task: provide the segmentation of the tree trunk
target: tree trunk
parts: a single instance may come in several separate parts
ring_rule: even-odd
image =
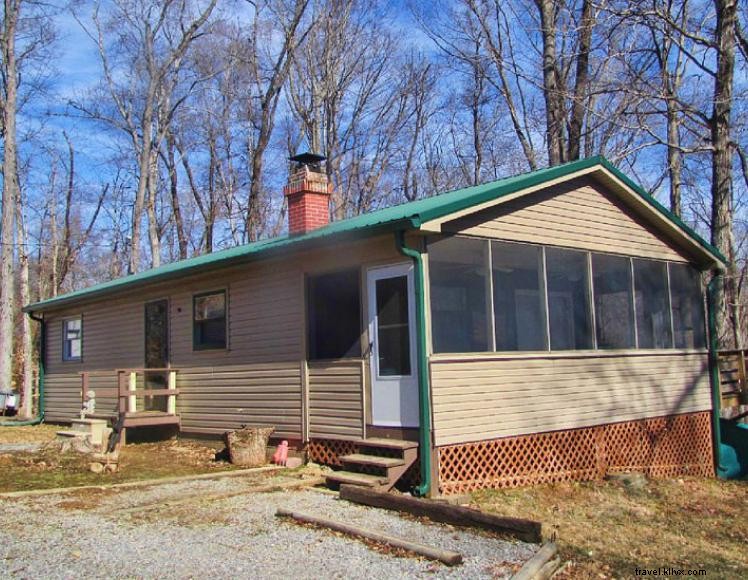
[[[736,0],[715,0],[717,23],[715,32],[717,48],[717,73],[715,77],[715,84],[711,125],[712,153],[712,213],[711,217],[712,235],[712,244],[726,256],[732,255],[731,233],[733,216],[732,189],[732,157],[730,141],[730,127],[733,90],[736,15],[737,7]],[[729,269],[725,287],[718,287],[716,294],[717,330],[719,339],[725,342],[729,330],[727,321],[731,318],[737,321],[737,288],[734,264]],[[732,298],[729,309],[726,298],[729,294]],[[738,336],[733,328],[734,338]]]
[[[672,98],[668,98],[667,103],[667,122],[668,144],[667,148],[668,170],[670,185],[670,202],[671,210],[675,215],[680,217],[682,212],[681,201],[682,171],[682,154],[680,150],[680,138],[678,114],[676,104]]]
[[[543,50],[542,60],[543,78],[543,90],[546,109],[546,135],[549,166],[554,166],[560,164],[564,161],[563,146],[563,121],[564,114],[562,105],[563,101],[560,90],[556,56],[556,27],[557,13],[555,0],[535,0],[540,16]]]
[[[148,194],[146,208],[148,219],[148,228],[151,257],[151,268],[158,268],[161,264],[161,235],[156,208],[158,192],[158,163],[156,151],[151,151],[148,170]]]
[[[167,167],[169,174],[172,211],[178,241],[179,255],[179,259],[184,261],[188,256],[188,242],[185,232],[181,210],[181,206],[178,193],[178,176],[175,155],[175,140],[172,131],[168,131],[166,138],[166,155]]]
[[[5,91],[3,107],[3,177],[2,214],[0,224],[0,387],[10,387],[12,378],[15,292],[14,279],[14,259],[15,233],[14,229],[15,207],[18,195],[16,131],[17,85],[18,76],[15,44],[20,7],[19,3],[6,0],[4,10],[4,26],[2,42],[3,58],[3,73],[5,84]]]
[[[143,124],[144,132],[139,155],[138,184],[133,208],[131,237],[130,244],[130,255],[128,273],[133,274],[139,270],[140,258],[140,238],[142,217],[144,211],[149,171],[151,140],[150,136],[151,128],[150,117]]]
[[[30,320],[27,315],[21,314],[21,327],[20,346],[22,366],[21,383],[21,394],[22,405],[20,409],[20,415],[25,418],[30,418],[33,413],[33,341]],[[19,263],[19,295],[21,304],[26,305],[30,303],[29,257],[26,245],[27,239],[22,200],[19,196],[17,203],[16,222],[17,236],[19,243],[18,259]]]
[[[594,20],[592,0],[584,0],[582,5],[581,26],[579,33],[579,47],[576,59],[576,75],[571,117],[569,124],[568,160],[575,160],[580,158],[582,132],[584,124],[589,80],[589,61]]]

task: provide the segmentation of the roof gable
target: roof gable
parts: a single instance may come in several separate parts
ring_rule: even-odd
[[[625,204],[592,176],[587,175],[557,184],[443,223],[440,230],[449,233],[458,233],[508,241],[532,243],[643,258],[662,259],[679,262],[698,261],[693,252],[684,250],[667,237],[662,229],[654,226]]]

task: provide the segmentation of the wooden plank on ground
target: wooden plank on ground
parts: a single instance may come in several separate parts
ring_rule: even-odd
[[[342,485],[340,489],[340,497],[345,500],[370,506],[406,512],[416,516],[426,517],[434,521],[453,525],[477,527],[502,534],[511,536],[524,541],[536,543],[542,542],[542,524],[536,521],[490,514],[474,509],[461,506],[450,505],[413,497],[380,492],[355,486]]]
[[[413,542],[399,537],[381,533],[376,531],[325,518],[314,516],[309,514],[282,509],[278,509],[275,516],[292,518],[297,521],[320,526],[351,535],[367,539],[394,547],[406,550],[430,559],[439,561],[451,566],[462,563],[462,555],[456,552]]]
[[[560,564],[560,559],[555,558],[558,552],[557,545],[553,542],[548,542],[541,547],[532,558],[525,563],[515,575],[513,575],[511,580],[534,580],[537,578],[548,578],[553,574]]]

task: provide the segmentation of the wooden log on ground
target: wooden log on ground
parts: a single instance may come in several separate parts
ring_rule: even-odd
[[[550,580],[554,576],[561,566],[561,559],[557,556],[554,560],[549,560],[533,578],[533,580]]]
[[[547,577],[540,574],[547,574],[549,569],[545,566],[555,559],[558,551],[555,542],[546,542],[533,557],[528,560],[512,578],[511,580],[533,580],[539,577]],[[558,567],[559,561],[553,568],[553,572]]]
[[[316,525],[354,536],[363,538],[418,554],[426,558],[439,561],[447,565],[452,566],[462,563],[462,555],[459,553],[409,541],[405,539],[329,519],[283,509],[278,509],[276,513],[277,517],[288,517],[300,522]]]
[[[475,509],[447,504],[406,496],[380,492],[357,486],[343,485],[340,488],[340,497],[345,500],[370,506],[405,512],[416,516],[425,517],[437,522],[460,526],[477,527],[502,534],[511,536],[524,541],[535,543],[542,543],[542,524],[536,521],[490,514]]]

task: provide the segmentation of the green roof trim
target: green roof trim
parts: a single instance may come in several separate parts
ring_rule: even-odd
[[[335,222],[303,235],[279,237],[255,242],[171,263],[135,274],[116,279],[26,306],[23,311],[37,311],[62,306],[83,299],[95,298],[128,287],[160,282],[198,272],[270,256],[275,253],[348,238],[361,238],[397,230],[417,229],[424,223],[532,187],[597,166],[603,167],[639,195],[650,205],[720,262],[728,263],[722,254],[658,202],[647,192],[600,155],[584,159],[438,195],[386,208]]]

